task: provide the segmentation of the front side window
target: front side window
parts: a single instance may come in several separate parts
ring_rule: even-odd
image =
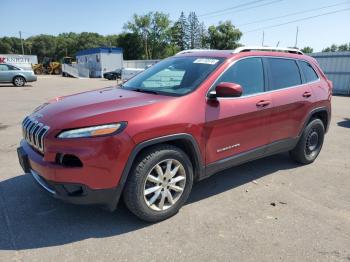
[[[140,73],[125,83],[121,88],[142,92],[149,92],[175,96],[184,95],[196,89],[208,76],[211,73],[222,63],[223,58],[203,57],[187,57],[172,57],[164,60],[156,64],[144,71]]]
[[[235,63],[216,81],[216,85],[222,82],[228,82],[235,83],[241,85],[243,91],[242,95],[250,95],[258,93],[264,92],[264,75],[263,66],[261,58],[252,57],[254,58],[248,58],[240,60]]]
[[[310,82],[315,81],[318,79],[318,76],[315,71],[310,64],[304,61],[299,61],[301,69],[304,75],[305,79],[306,82]]]
[[[301,84],[301,78],[300,74],[299,69],[295,60],[290,59],[274,58],[267,58],[269,66],[270,72],[270,90],[276,90],[294,86]]]
[[[0,71],[8,71],[8,66],[4,64],[0,64]]]

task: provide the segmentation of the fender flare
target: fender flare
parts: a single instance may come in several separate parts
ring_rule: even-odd
[[[122,193],[128,177],[132,166],[137,156],[141,151],[147,147],[158,144],[169,142],[180,139],[184,139],[192,144],[195,154],[194,158],[196,160],[194,164],[199,173],[199,178],[203,174],[205,169],[204,165],[202,161],[201,152],[197,142],[193,136],[187,133],[181,133],[159,137],[144,141],[136,145],[133,149],[129,156],[127,163],[126,163],[117,187],[116,188],[116,198],[114,202],[113,208],[109,210],[114,210],[119,200]]]
[[[300,137],[305,128],[311,119],[314,114],[320,112],[326,112],[327,114],[327,126],[325,126],[325,132],[327,132],[329,128],[331,119],[331,115],[327,107],[325,106],[321,107],[319,107],[314,109],[309,112],[300,131],[299,132],[298,137]]]
[[[27,81],[27,80],[25,76],[20,74],[17,74],[12,77],[12,82],[11,80],[12,84],[14,80],[16,77],[22,77],[25,81],[26,83]]]

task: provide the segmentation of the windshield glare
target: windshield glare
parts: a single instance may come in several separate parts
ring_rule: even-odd
[[[130,90],[147,91],[153,91],[157,93],[173,95],[184,95],[196,89],[203,80],[221,64],[223,58],[203,57],[172,57],[167,59],[163,60],[137,75],[125,83],[124,83],[123,88]]]

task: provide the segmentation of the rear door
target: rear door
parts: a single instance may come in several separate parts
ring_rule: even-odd
[[[270,134],[270,143],[291,138],[297,137],[299,133],[301,124],[304,120],[305,116],[311,104],[311,99],[312,93],[308,85],[308,84],[303,83],[303,76],[300,70],[297,60],[286,58],[274,58],[271,57],[263,59],[266,61],[269,78],[269,89],[271,96],[272,102],[274,106],[270,120],[269,126]]]
[[[225,82],[230,82],[240,84],[243,90],[242,96],[233,98],[219,98],[215,101],[208,101],[206,111],[206,126],[205,130],[206,142],[206,163],[210,164],[229,157],[258,148],[268,143],[269,136],[266,127],[272,109],[271,100],[271,95],[265,92],[265,82],[266,76],[264,70],[262,59],[258,57],[250,57],[239,60],[229,67],[218,79],[212,88],[214,88],[218,83]]]

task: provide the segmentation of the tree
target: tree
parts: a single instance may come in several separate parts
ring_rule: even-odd
[[[105,36],[105,42],[107,47],[117,47],[118,45],[118,43],[120,35],[114,34],[113,35],[109,35]]]
[[[129,60],[133,60],[142,59],[143,48],[142,45],[142,40],[137,34],[131,33],[123,33],[118,36],[117,46],[123,48],[123,55],[124,59]]]
[[[206,28],[204,23],[202,22],[199,26],[199,31],[200,43],[200,47],[203,48],[208,48],[210,47],[208,43],[208,30]]]
[[[74,57],[76,53],[76,52],[80,50],[78,44],[77,45],[78,38],[78,34],[71,32],[69,33],[63,33],[59,34],[56,38],[56,53],[58,57],[58,59],[60,59],[66,56]]]
[[[188,30],[189,44],[189,48],[191,49],[200,48],[201,46],[201,45],[200,24],[197,16],[195,12],[190,12],[188,18]]]
[[[165,56],[165,52],[166,48],[170,43],[170,21],[169,16],[163,13],[159,12],[154,12],[152,18],[151,22],[150,41],[150,57],[153,58],[164,58]]]
[[[300,50],[304,53],[313,53],[313,48],[308,46],[307,46],[302,49]]]
[[[130,31],[134,34],[138,35],[142,40],[144,52],[144,58],[146,59],[150,59],[149,44],[149,40],[151,28],[151,22],[152,12],[149,13],[141,16],[134,14],[132,21],[127,22],[124,26],[125,29]]]
[[[350,42],[348,46],[348,44],[343,44],[338,46],[338,51],[342,51],[340,52],[346,51],[350,51]]]
[[[124,29],[131,32],[132,34],[136,34],[142,41],[142,45],[144,50],[144,54],[143,58],[147,59],[162,58],[166,55],[165,48],[171,43],[170,32],[171,34],[169,15],[159,12],[150,12],[145,15],[141,15],[141,16],[134,14],[133,19],[124,25]]]
[[[7,54],[15,54],[13,53],[21,54],[22,52],[21,47],[21,43],[19,38],[15,37],[2,37],[4,38],[0,38],[0,53]]]
[[[42,34],[40,35],[34,36],[27,39],[26,41],[29,41],[31,44],[31,52],[32,54],[36,54],[38,58],[38,61],[42,61],[44,57],[47,57],[57,59],[59,58],[56,52],[56,40],[55,36]]]
[[[85,32],[83,32],[78,35],[76,44],[80,51],[81,50],[92,48],[95,48],[103,46],[107,46],[107,44],[104,36],[101,35],[97,33]]]
[[[177,46],[180,50],[183,50],[188,49],[189,45],[189,26],[186,18],[184,12],[181,12],[181,14],[179,18],[170,29],[171,39],[172,43]]]
[[[230,49],[234,49],[241,45],[238,42],[240,39],[242,35],[241,31],[233,25],[230,21],[225,21],[227,22],[220,22],[218,26],[211,25],[208,29],[208,42],[211,49],[221,49],[225,50]]]
[[[350,43],[348,44],[343,44],[338,46],[334,44],[333,44],[329,47],[324,48],[322,51],[323,52],[337,52],[350,51]]]

